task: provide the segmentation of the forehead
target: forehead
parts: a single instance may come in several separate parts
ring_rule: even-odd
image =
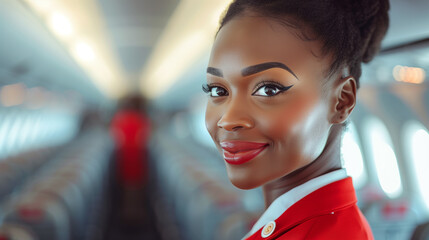
[[[300,30],[282,24],[272,19],[263,17],[247,15],[235,17],[230,21],[219,31],[212,49],[209,66],[220,68],[224,71],[232,71],[263,62],[271,62],[275,61],[285,63],[295,71],[305,66],[301,63],[312,64],[316,64],[319,69],[324,65],[327,60],[325,58],[318,56],[321,48],[321,44],[315,40],[310,41],[299,38]]]

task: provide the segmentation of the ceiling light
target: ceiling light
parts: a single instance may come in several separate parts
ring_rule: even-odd
[[[418,84],[422,83],[425,80],[426,74],[424,69],[416,67],[411,67],[398,65],[396,66],[395,66],[392,73],[395,80],[400,82],[404,82]]]
[[[64,36],[70,36],[72,33],[72,28],[70,20],[67,17],[60,13],[55,13],[50,17],[49,21],[49,25],[54,33],[60,36],[66,37]]]
[[[118,63],[108,42],[103,23],[103,19],[99,11],[99,7],[96,1],[79,0],[73,1],[41,0],[22,0],[34,11],[46,25],[50,31],[69,52],[71,57],[88,76],[98,89],[107,97],[115,99],[124,94],[127,89],[121,68]]]
[[[93,49],[88,43],[84,42],[77,42],[72,50],[73,54],[79,62],[84,63],[89,63],[94,61],[95,59],[95,53]]]

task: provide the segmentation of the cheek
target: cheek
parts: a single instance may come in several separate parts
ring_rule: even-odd
[[[271,116],[260,121],[263,127],[263,131],[272,142],[274,148],[273,157],[282,156],[282,159],[288,159],[288,164],[293,164],[301,166],[316,158],[321,153],[320,149],[326,132],[328,132],[329,124],[322,119],[327,119],[326,103],[320,98],[318,94],[306,94],[301,96],[297,96],[292,100],[265,113],[265,116]],[[289,162],[292,158],[296,161],[295,163]]]
[[[286,104],[283,104],[272,109],[268,112],[264,113],[264,116],[269,116],[268,118],[264,118],[260,120],[261,124],[266,131],[267,135],[273,139],[273,141],[290,138],[299,133],[302,132],[303,128],[312,116],[316,107],[317,103],[317,97],[311,96],[305,97],[299,97],[287,102]]]

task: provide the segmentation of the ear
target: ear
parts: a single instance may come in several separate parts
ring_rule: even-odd
[[[337,80],[333,87],[333,91],[332,100],[330,122],[334,124],[344,123],[347,119],[353,110],[356,104],[356,95],[357,87],[356,80],[351,76],[347,76]]]

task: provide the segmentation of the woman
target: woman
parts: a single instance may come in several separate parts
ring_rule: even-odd
[[[213,46],[207,70],[207,83],[202,88],[209,96],[206,113],[206,126],[214,142],[224,158],[229,179],[237,188],[248,189],[262,186],[265,200],[266,210],[245,238],[250,239],[373,239],[368,223],[356,205],[356,198],[351,178],[347,177],[340,160],[340,141],[345,122],[355,106],[362,62],[369,62],[377,52],[381,41],[387,30],[389,4],[387,0],[323,0],[235,0],[229,7],[222,21]]]

